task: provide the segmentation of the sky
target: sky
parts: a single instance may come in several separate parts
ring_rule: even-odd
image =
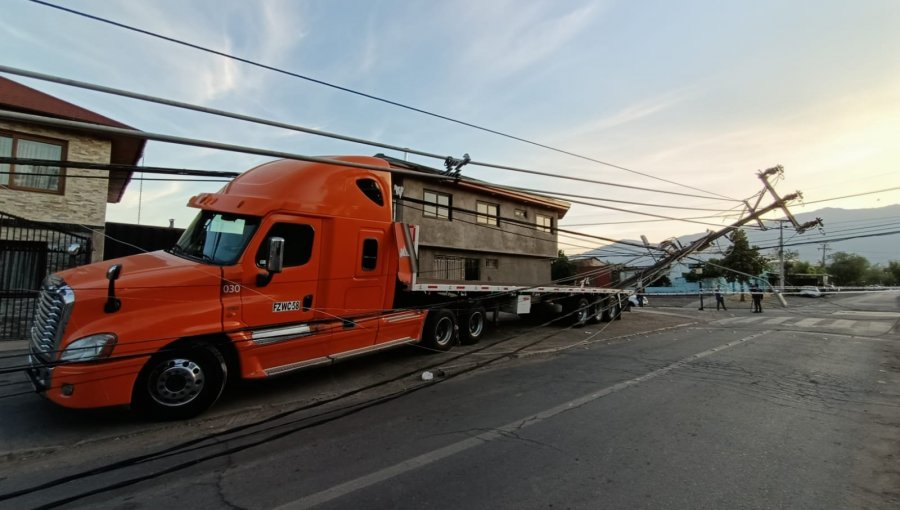
[[[1,0],[0,5],[0,61],[5,65],[456,157],[469,153],[474,160],[663,191],[699,195],[691,197],[467,166],[463,175],[508,185],[587,196],[624,211],[574,204],[559,226],[612,239],[648,239],[653,243],[731,223],[744,200],[762,189],[757,171],[781,164],[786,170],[775,186],[780,195],[802,190],[804,202],[791,206],[797,214],[825,207],[870,208],[900,203],[900,190],[820,202],[832,198],[900,186],[900,3],[894,0],[682,1],[469,0],[277,1],[226,0],[54,1],[66,7],[419,108],[615,165],[609,166],[510,139],[91,20],[25,0]],[[7,77],[146,131],[311,155],[377,153],[382,149],[201,114],[15,76]],[[133,181],[120,204],[108,205],[108,221],[186,227],[196,212],[185,205],[192,194],[217,191],[222,183]],[[142,165],[243,172],[269,158],[150,141]],[[572,255],[603,243],[598,240],[561,238],[560,248]],[[710,216],[699,223],[657,219],[637,212],[680,218]],[[438,160],[410,156],[412,160],[440,168]],[[607,200],[652,203],[663,207],[616,203]]]

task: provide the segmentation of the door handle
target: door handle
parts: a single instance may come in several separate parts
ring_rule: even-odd
[[[313,296],[314,295],[310,294],[305,296],[304,297],[302,301],[302,308],[304,312],[309,310],[312,306],[313,302]]]

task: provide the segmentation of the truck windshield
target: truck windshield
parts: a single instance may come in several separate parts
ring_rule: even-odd
[[[202,211],[193,221],[170,252],[177,255],[217,265],[230,265],[236,262],[246,247],[259,225],[259,217],[232,215],[209,211]]]

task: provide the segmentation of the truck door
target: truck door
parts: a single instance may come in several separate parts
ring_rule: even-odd
[[[327,354],[329,333],[310,323],[317,305],[316,293],[319,282],[319,270],[322,239],[322,223],[320,219],[283,215],[276,215],[262,226],[260,242],[252,245],[244,260],[244,273],[241,294],[243,323],[253,332],[253,343],[261,348],[259,353],[268,353],[260,360],[269,367],[277,367],[300,361],[321,357]],[[283,272],[273,275],[270,281],[262,286],[257,280],[257,276],[265,273],[269,242],[273,236],[285,239]]]

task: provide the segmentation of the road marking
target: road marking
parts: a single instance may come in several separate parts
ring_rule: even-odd
[[[520,431],[526,428],[609,395],[650,380],[687,365],[692,362],[733,347],[771,332],[763,331],[690,356],[659,369],[583,396],[515,421],[500,427],[403,461],[394,465],[283,504],[276,510],[295,510],[311,508],[385,481],[444,459],[448,457]]]
[[[810,327],[816,325],[824,319],[818,318],[805,318],[795,323],[795,326],[804,327]]]
[[[834,320],[830,327],[850,329],[858,322],[854,320],[842,319]]]
[[[720,324],[724,325],[732,323],[745,319],[744,317],[734,317],[730,318],[724,319],[717,321],[716,320],[716,324]]]
[[[865,328],[865,333],[877,335],[884,334],[888,333],[893,327],[893,323],[880,321],[866,321],[861,323],[864,330]]]
[[[764,321],[764,324],[776,325],[781,324],[791,318],[789,317],[783,316],[785,317],[776,317],[768,319]]]
[[[882,311],[865,311],[845,310],[840,311],[836,311],[831,314],[836,315],[842,315],[861,316],[872,317],[895,318],[900,318],[900,313],[896,312]]]
[[[756,322],[762,320],[762,317],[745,317],[737,320],[733,321],[734,324],[747,324]]]

